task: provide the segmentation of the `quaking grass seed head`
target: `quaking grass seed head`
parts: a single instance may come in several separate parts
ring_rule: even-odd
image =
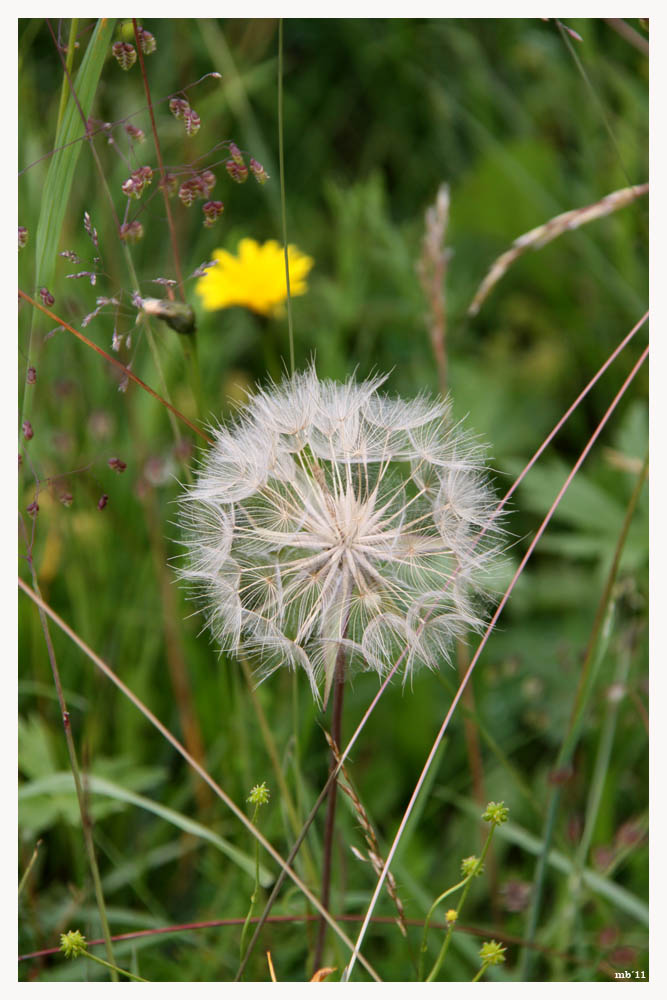
[[[420,665],[436,670],[449,661],[456,639],[484,624],[478,600],[487,561],[500,544],[494,498],[483,471],[483,449],[451,419],[449,404],[422,395],[408,401],[379,392],[386,377],[340,383],[318,379],[314,367],[255,393],[242,408],[234,424],[214,429],[214,444],[202,462],[195,482],[179,500],[187,558],[181,574],[199,593],[212,634],[222,649],[256,659],[262,679],[283,666],[304,669],[316,701],[328,701],[339,649],[345,653],[346,671],[371,670],[384,677],[398,659],[405,682]]]

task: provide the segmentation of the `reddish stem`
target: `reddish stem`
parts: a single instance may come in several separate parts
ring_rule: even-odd
[[[152,100],[144,62],[143,53],[137,20],[133,18],[132,20],[141,72],[143,81],[151,123],[160,175],[160,185],[163,193],[176,274],[181,297],[185,302],[185,294],[179,252],[169,199],[165,182],[165,172],[155,120]]]
[[[330,766],[330,776],[338,770],[337,755],[341,744],[342,716],[345,675],[345,651],[342,645],[338,652],[336,661],[331,726],[331,737],[333,745]],[[328,911],[330,900],[332,857],[338,783],[334,778],[329,787],[325,828],[321,902],[323,907]],[[327,925],[322,917],[318,926],[313,973],[317,972],[322,966],[322,961]]]
[[[169,410],[199,436],[209,444],[214,443],[205,433],[137,376],[128,368],[115,358],[106,352],[56,314],[36,301],[19,288],[18,295],[31,305],[38,309],[60,326],[67,330],[96,352],[111,364],[124,373],[129,380],[133,381]]]

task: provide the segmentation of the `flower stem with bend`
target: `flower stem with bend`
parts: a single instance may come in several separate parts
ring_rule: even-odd
[[[457,907],[457,914],[460,915],[474,877],[480,873],[489,848],[494,830],[493,825],[489,832],[478,863],[473,870],[463,882],[463,891]],[[446,935],[436,960],[425,982],[433,982],[438,974],[447,953],[451,940],[454,924],[450,922]],[[428,925],[432,911],[435,907],[447,893],[445,893],[436,901],[428,915],[424,930],[424,941],[422,947],[423,951]],[[458,882],[456,889],[462,884]]]

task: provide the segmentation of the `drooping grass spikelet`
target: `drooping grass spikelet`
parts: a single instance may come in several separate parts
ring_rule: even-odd
[[[367,858],[357,848],[352,848],[353,852],[362,861],[369,861],[377,877],[381,875],[385,863],[381,855],[374,828],[364,807],[350,780],[346,769],[343,764],[340,768],[340,775],[337,780],[340,788],[348,797],[352,803],[362,829],[367,848]],[[399,896],[395,879],[391,871],[387,870],[385,881],[387,891],[396,906],[397,914],[396,921],[403,937],[407,937],[407,931],[403,903]],[[336,762],[340,765],[340,751],[328,733],[324,733]]]
[[[648,192],[649,184],[645,183],[612,192],[593,204],[562,213],[517,238],[509,249],[496,259],[478,289],[468,309],[468,315],[475,316],[492,289],[503,276],[514,261],[528,250],[539,249],[566,232],[576,229],[585,224],[596,220],[622,208]]]

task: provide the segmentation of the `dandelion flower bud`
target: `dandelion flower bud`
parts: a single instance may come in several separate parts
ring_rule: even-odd
[[[474,601],[489,548],[490,528],[480,543],[479,528],[493,520],[493,496],[482,477],[480,448],[451,422],[448,404],[421,396],[408,402],[379,392],[384,376],[358,383],[351,378],[343,384],[318,379],[313,367],[251,396],[234,425],[214,430],[214,441],[195,482],[180,499],[188,560],[181,574],[201,594],[212,633],[221,648],[257,659],[261,678],[284,665],[305,670],[315,699],[326,703],[340,649],[346,654],[346,671],[371,670],[384,677],[398,660],[405,682],[420,665],[435,670],[449,660],[454,640],[483,623]]]

